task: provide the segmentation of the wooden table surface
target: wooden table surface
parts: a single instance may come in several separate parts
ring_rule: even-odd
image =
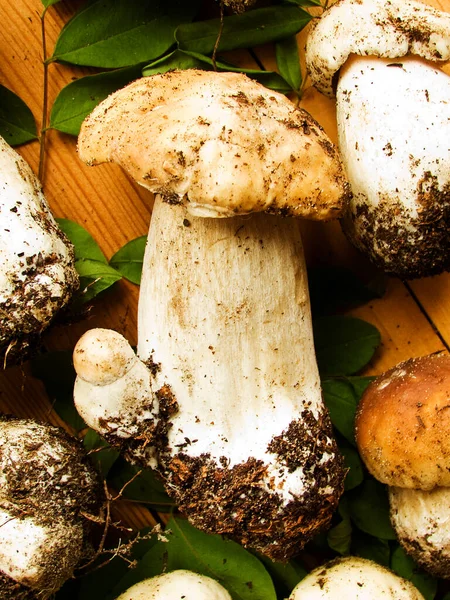
[[[68,218],[82,225],[92,234],[108,258],[128,241],[147,232],[151,216],[152,197],[146,190],[138,189],[116,165],[105,165],[94,168],[85,167],[76,156],[76,138],[49,129],[47,136],[43,183],[46,196],[55,216]],[[450,274],[404,283],[394,278],[389,278],[384,296],[356,309],[352,313],[376,325],[381,332],[382,343],[366,373],[377,374],[402,360],[447,348],[450,343]],[[41,18],[43,7],[39,0],[17,0],[0,2],[0,82],[20,96],[30,107],[39,125],[42,119],[43,81]],[[49,349],[70,349],[84,331],[95,326],[111,327],[126,335],[132,344],[136,343],[136,314],[138,287],[123,280],[94,304],[88,319],[70,326],[56,328],[45,341]],[[0,372],[0,410],[22,416],[35,416],[53,423],[61,423],[52,409],[41,383],[31,377],[27,364]],[[304,224],[304,235],[308,264],[325,266],[345,266],[364,274],[371,273],[374,269],[348,245],[337,224]],[[307,87],[301,102],[325,128],[332,139],[337,138],[333,102],[326,99],[312,89]],[[48,9],[45,21],[48,54],[51,50],[63,25],[81,3],[76,1],[58,3]],[[84,69],[55,64],[49,64],[49,106],[64,85],[88,72]],[[39,142],[35,141],[18,149],[36,172],[38,168]],[[150,519],[146,510],[130,506],[124,508],[129,523],[136,527]],[[434,6],[450,11],[450,0],[434,0]],[[262,53],[266,66],[273,66],[273,59],[266,48]]]

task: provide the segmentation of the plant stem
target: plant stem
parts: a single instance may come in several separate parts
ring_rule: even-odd
[[[39,156],[38,177],[42,184],[43,181],[44,171],[45,146],[47,125],[48,99],[48,71],[47,50],[46,40],[45,19],[47,8],[46,6],[40,18],[41,22],[41,31],[43,55],[43,91],[42,114],[42,118],[40,136],[40,149]]]

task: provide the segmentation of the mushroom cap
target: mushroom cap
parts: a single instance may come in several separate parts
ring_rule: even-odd
[[[354,600],[374,600],[378,598],[398,600],[424,600],[422,596],[412,583],[398,576],[388,569],[370,560],[357,557],[350,556],[331,561],[309,573],[294,589],[288,600],[321,600],[343,598],[350,598]]]
[[[413,0],[339,0],[327,10],[317,22],[309,34],[305,53],[306,65],[314,86],[330,98],[334,96],[334,79],[339,70],[343,66],[350,54],[391,58],[397,58],[413,54],[432,61],[450,61],[450,14]]]
[[[305,111],[296,107],[284,96],[270,90],[241,74],[185,70],[142,78],[114,93],[100,104],[83,123],[78,140],[78,149],[81,159],[91,165],[107,162],[117,162],[140,184],[163,197],[169,203],[186,204],[190,213],[198,216],[225,217],[261,211],[318,219],[339,218],[349,196],[349,187],[338,152],[318,123]]]
[[[391,521],[401,544],[407,553],[423,568],[436,577],[450,578],[450,488],[440,487],[430,491],[414,490],[405,488],[389,487],[389,494]]]
[[[391,486],[430,490],[436,486],[450,486],[450,355],[439,353],[405,361],[380,376],[368,386],[360,401],[355,422],[358,449],[368,469],[378,480]]]
[[[212,578],[190,571],[180,569],[150,578],[142,581],[134,585],[122,594],[121,594],[117,600],[174,600],[180,598],[187,600],[231,600],[231,597],[225,588]]]

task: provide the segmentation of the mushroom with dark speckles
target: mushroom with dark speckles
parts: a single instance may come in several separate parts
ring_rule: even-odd
[[[352,188],[353,198],[342,222],[343,228],[350,241],[386,272],[407,279],[431,275],[450,269],[450,102],[450,77],[436,65],[450,59],[450,15],[414,0],[341,0],[326,10],[308,36],[306,51],[307,67],[314,85],[327,96],[336,96],[339,146]]]

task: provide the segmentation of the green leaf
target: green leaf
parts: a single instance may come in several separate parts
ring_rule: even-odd
[[[66,85],[59,93],[53,104],[50,116],[50,127],[59,131],[73,135],[78,135],[82,123],[95,107],[110,94],[126,85],[132,81],[140,77],[143,63],[135,66],[118,69],[112,71],[83,77]]]
[[[361,370],[371,359],[380,342],[380,334],[374,325],[357,318],[346,316],[329,316],[315,319],[313,323],[316,354],[320,372],[324,375],[351,375]]]
[[[390,565],[390,546],[388,541],[364,533],[358,530],[354,530],[352,538],[352,546],[351,550],[353,554],[376,562],[384,566],[389,567]]]
[[[302,75],[300,66],[300,62],[297,39],[295,35],[294,35],[275,43],[275,52],[278,69],[282,77],[289,83],[293,90],[298,91],[300,90],[302,83]]]
[[[364,478],[364,472],[361,459],[356,449],[346,443],[340,442],[339,444],[339,448],[344,458],[344,462],[345,466],[348,470],[345,481],[345,492],[355,488],[363,482]]]
[[[192,20],[198,9],[198,0],[154,0],[150,3],[139,0],[97,0],[81,10],[65,25],[58,38],[51,60],[80,65],[108,68],[116,68],[134,65],[156,58],[166,52],[174,43],[174,32],[178,25]]]
[[[75,256],[76,260],[87,259],[107,264],[107,260],[97,243],[88,231],[87,231],[79,224],[68,219],[58,218],[56,220],[59,226],[69,239],[74,246]]]
[[[295,6],[289,5],[279,5],[277,6],[255,9],[242,14],[225,17],[223,21],[223,25],[218,46],[218,51],[224,51],[250,47],[280,40],[295,34],[302,30],[312,17],[305,11]],[[197,22],[181,25],[176,30],[175,35],[179,49],[206,55],[210,55],[214,50],[221,26],[220,18]]]
[[[399,544],[393,551],[391,557],[391,569],[400,576],[412,582],[419,590],[426,600],[434,600],[437,590],[437,580],[430,575],[420,570],[412,558],[406,554],[406,553]]]
[[[0,84],[0,134],[9,145],[16,146],[38,138],[35,120],[31,111],[22,99],[13,92]]]
[[[137,569],[127,575],[120,583],[115,590],[116,595],[138,581],[146,577],[152,576],[162,571],[163,566],[167,572],[179,569],[187,569],[211,577],[216,580],[228,590],[234,600],[276,600],[276,593],[270,576],[260,560],[237,543],[224,539],[220,536],[203,533],[181,518],[171,518],[167,525],[165,536],[168,541],[155,546],[138,564]]]
[[[188,52],[180,50],[175,50],[174,52],[146,66],[143,70],[143,76],[150,76],[159,73],[164,73],[170,70],[195,68],[205,70],[214,70],[214,65],[212,59],[204,55],[192,52]],[[292,91],[291,86],[276,72],[253,69],[244,69],[219,60],[216,64],[217,71],[234,72],[243,73],[270,89],[286,94]]]
[[[154,509],[163,512],[169,512],[174,506],[174,501],[167,495],[163,484],[154,471],[147,469],[142,469],[129,463],[120,457],[114,464],[108,475],[108,483],[116,489],[121,489],[126,485],[122,495],[124,498],[140,502],[144,504],[151,504]],[[140,476],[135,475],[141,471]]]
[[[83,443],[86,450],[88,451],[91,461],[97,470],[101,475],[104,479],[119,456],[119,452],[110,447],[105,440],[100,437],[98,433],[91,429],[88,429],[83,439]]]
[[[31,371],[33,377],[40,379],[43,383],[52,406],[61,419],[77,433],[86,427],[85,423],[76,410],[73,401],[73,391],[76,375],[72,362],[72,352],[68,351],[60,351],[45,353],[40,355],[30,361]]]
[[[48,7],[53,5],[61,1],[59,0],[41,0],[41,1],[45,8],[49,8]]]
[[[142,236],[130,241],[114,254],[109,263],[112,267],[116,269],[120,274],[131,282],[139,285],[141,281],[142,268],[147,236]]]
[[[347,495],[352,521],[360,530],[373,536],[386,540],[396,540],[396,535],[390,522],[389,513],[389,504],[386,487],[375,480],[371,479],[366,479],[362,485],[351,491]]]
[[[75,266],[77,271],[80,276],[80,288],[79,297],[82,302],[85,303],[91,300],[99,294],[121,279],[121,275],[114,269],[107,264],[96,260],[86,259],[80,259],[75,262]]]
[[[272,579],[275,586],[278,597],[283,598],[287,597],[298,583],[308,574],[308,571],[300,564],[295,560],[292,560],[287,563],[274,562],[267,557],[258,554],[257,555],[266,568]]]
[[[342,521],[330,529],[327,534],[327,540],[330,548],[341,555],[347,555],[350,553],[352,530],[351,519],[343,519]]]
[[[321,7],[322,5],[321,0],[284,0],[282,1],[286,2],[300,6],[305,7]]]
[[[334,426],[345,438],[351,444],[355,445],[354,428],[354,423],[358,400],[353,387],[349,381],[345,379],[322,379],[322,390],[325,403],[329,411],[331,420]]]

